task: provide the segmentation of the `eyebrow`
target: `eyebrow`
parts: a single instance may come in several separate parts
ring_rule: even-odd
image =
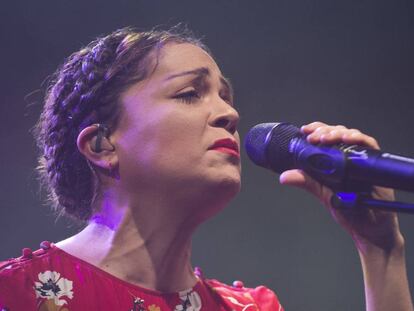
[[[169,76],[164,80],[166,81],[179,77],[185,76],[188,75],[193,75],[201,77],[199,78],[203,78],[206,76],[210,75],[210,71],[208,68],[204,67],[200,67],[193,70],[186,71],[175,74]],[[223,76],[220,76],[220,80],[221,84],[225,86],[228,90],[232,99],[234,96],[234,90],[232,85],[229,79]]]
[[[180,77],[187,75],[193,75],[200,76],[205,77],[203,76],[208,76],[210,73],[209,69],[205,67],[201,67],[199,68],[195,68],[197,69],[182,72],[168,76],[165,80],[170,80],[175,78]]]

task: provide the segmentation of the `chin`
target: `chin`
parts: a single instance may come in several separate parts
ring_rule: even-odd
[[[200,223],[205,221],[213,217],[219,213],[228,206],[230,202],[240,191],[241,185],[240,180],[230,179],[222,179],[221,181],[209,185],[208,190],[205,191],[202,202],[208,203],[204,205],[204,211],[200,213]],[[198,205],[198,212],[202,211],[201,210]]]
[[[206,221],[222,211],[239,192],[241,187],[240,173],[236,175],[231,175],[211,176],[208,178],[203,178],[202,182],[198,184],[197,190],[193,189],[194,193],[197,193],[197,199],[199,203],[195,205],[195,209],[192,213],[197,218],[196,222],[200,224]]]
[[[230,175],[220,176],[211,181],[211,182],[209,186],[211,187],[211,191],[217,195],[225,197],[231,199],[240,192],[241,186],[241,181],[240,174],[233,174],[235,175]]]

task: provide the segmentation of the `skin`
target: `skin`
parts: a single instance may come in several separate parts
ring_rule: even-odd
[[[333,193],[330,189],[322,185],[299,170],[291,170],[283,173],[280,177],[280,183],[298,187],[310,192],[320,199],[337,223],[341,225],[351,236],[357,248],[361,262],[364,278],[366,305],[366,311],[384,311],[388,310],[399,311],[409,311],[414,310],[408,284],[404,251],[404,239],[399,229],[398,220],[396,213],[374,210],[363,210],[359,209],[355,211],[337,209],[331,206],[330,199]],[[364,145],[379,150],[379,145],[375,139],[355,129],[348,129],[343,126],[330,126],[320,122],[315,122],[302,127],[302,132],[308,135],[307,140],[312,143],[334,144],[340,143]],[[389,200],[394,200],[394,192],[390,189],[375,186],[372,195],[376,199]]]
[[[240,117],[232,105],[232,94],[216,63],[205,51],[191,44],[168,44],[162,48],[158,63],[153,73],[146,79],[129,88],[121,97],[121,119],[117,128],[111,131],[111,136],[103,141],[103,151],[98,153],[93,149],[97,126],[91,126],[82,131],[78,138],[78,148],[94,167],[101,180],[102,187],[95,206],[97,212],[83,231],[68,239],[57,243],[58,247],[126,281],[146,288],[164,292],[175,292],[192,287],[197,281],[190,264],[191,248],[191,236],[197,226],[224,208],[240,189],[240,159],[233,155],[209,149],[216,140],[226,138],[234,139],[240,146],[240,140],[236,128]],[[363,268],[367,301],[367,310],[413,310],[406,278],[404,256],[404,241],[399,229],[396,214],[376,211],[368,211],[357,215],[334,209],[329,204],[331,191],[300,171],[292,170],[282,174],[279,179],[282,184],[296,186],[311,192],[321,200],[336,221],[350,233],[359,252]],[[379,148],[374,139],[356,130],[315,122],[301,128],[311,143],[340,143],[359,144]],[[375,188],[374,195],[379,198],[393,200],[393,192],[388,189]]]
[[[198,225],[224,208],[240,190],[240,158],[208,148],[218,139],[231,138],[240,146],[240,140],[236,129],[239,118],[237,111],[232,106],[232,93],[214,60],[203,50],[191,44],[169,44],[162,49],[158,64],[151,76],[128,89],[121,97],[122,110],[119,125],[104,144],[109,149],[98,153],[93,151],[96,126],[92,126],[81,132],[78,138],[78,148],[96,168],[102,181],[102,193],[96,202],[98,211],[85,230],[73,237],[57,244],[61,248],[129,282],[164,292],[179,291],[193,286],[196,281],[190,262],[191,246],[191,235]],[[127,268],[132,266],[137,267],[132,271]],[[83,245],[91,245],[86,250]]]

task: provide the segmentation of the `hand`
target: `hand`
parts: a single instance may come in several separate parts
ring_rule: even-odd
[[[396,213],[385,211],[364,209],[364,208],[349,209],[335,208],[331,205],[332,190],[312,178],[304,172],[300,170],[295,169],[293,170],[285,171],[280,177],[281,184],[290,185],[305,189],[320,199],[330,212],[333,217],[345,230],[349,232],[355,243],[359,251],[368,252],[374,248],[382,251],[389,252],[397,248],[401,248],[404,242],[401,234],[399,230],[398,221]],[[349,129],[341,125],[337,126],[332,126],[319,122],[315,122],[301,127],[302,133],[306,135],[309,143],[316,144],[336,144],[343,143],[352,145],[356,144],[361,145],[375,149],[379,149],[379,145],[375,139],[355,129]],[[381,187],[373,187],[372,197],[383,200],[394,200],[394,190]]]

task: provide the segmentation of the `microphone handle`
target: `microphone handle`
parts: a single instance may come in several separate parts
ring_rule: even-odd
[[[389,154],[355,145],[344,145],[332,146],[312,145],[300,136],[291,140],[289,146],[289,151],[294,157],[294,166],[303,170],[315,179],[336,191],[363,192],[369,191],[372,185],[382,186],[407,191],[414,191],[414,159],[406,158],[401,156]]]
[[[383,153],[377,150],[369,149],[364,149],[363,147],[351,146],[343,150],[346,156],[347,174],[351,180],[366,183],[408,191],[414,191],[414,159],[412,159],[388,153]]]

